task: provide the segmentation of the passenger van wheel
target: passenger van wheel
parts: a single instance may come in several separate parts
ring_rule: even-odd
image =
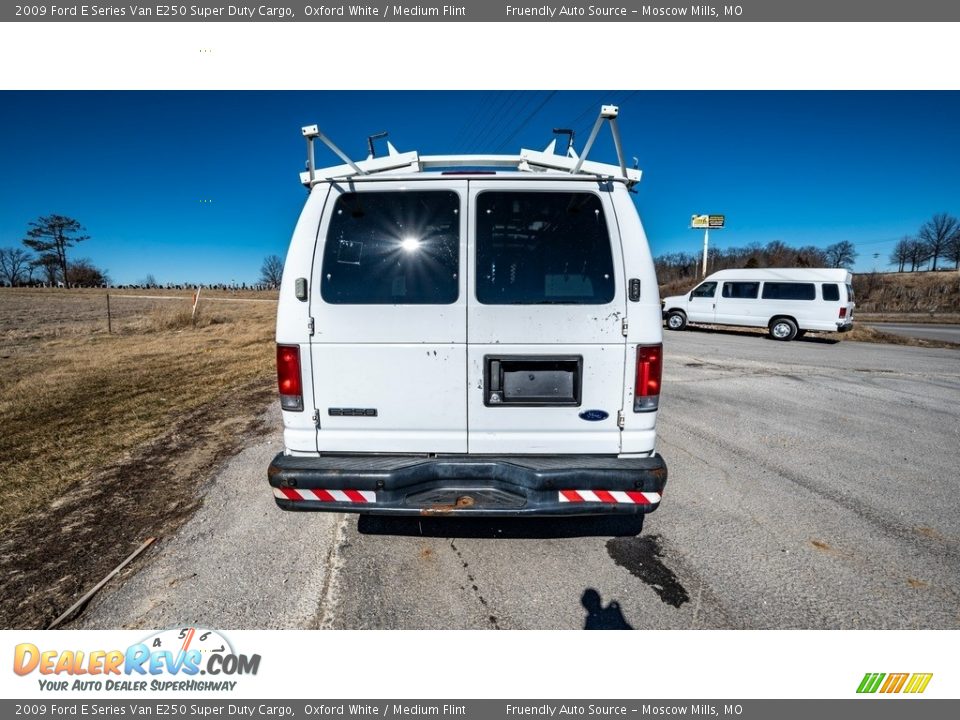
[[[667,327],[671,330],[675,330],[677,331],[685,329],[687,325],[687,319],[684,313],[677,311],[671,311],[667,317]]]
[[[769,334],[772,339],[783,341],[789,341],[795,338],[798,332],[797,324],[789,318],[779,318],[772,321],[769,326]]]

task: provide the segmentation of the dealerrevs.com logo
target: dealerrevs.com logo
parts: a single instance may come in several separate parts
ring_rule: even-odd
[[[861,694],[871,694],[875,693],[890,694],[904,693],[909,694],[919,694],[924,692],[933,676],[933,673],[867,673],[864,676],[855,692]]]
[[[259,654],[237,654],[227,639],[217,631],[193,627],[168,630],[155,634],[123,650],[68,650],[42,649],[31,643],[18,644],[15,648],[13,669],[17,675],[27,676],[37,672],[40,689],[46,691],[233,691],[238,683],[233,677],[257,674],[261,659]]]

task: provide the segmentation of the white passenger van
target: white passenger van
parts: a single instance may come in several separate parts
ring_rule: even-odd
[[[806,331],[844,332],[853,328],[854,297],[851,272],[840,269],[768,268],[764,269],[728,269],[711,274],[686,295],[668,297],[663,300],[663,315],[670,330],[682,330],[690,323],[759,327],[766,327],[772,339],[787,341],[803,336]]]
[[[282,509],[395,514],[548,515],[648,512],[658,507],[668,472],[654,445],[662,365],[662,329],[657,281],[647,241],[629,190],[641,179],[639,170],[585,160],[603,122],[608,120],[619,152],[616,107],[604,106],[582,153],[522,150],[518,156],[421,156],[416,152],[399,153],[388,143],[388,155],[354,162],[314,126],[307,127],[308,169],[300,178],[310,191],[286,256],[277,317],[277,361],[285,449],[271,462],[267,478]],[[320,139],[346,162],[336,168],[314,168],[313,139]]]

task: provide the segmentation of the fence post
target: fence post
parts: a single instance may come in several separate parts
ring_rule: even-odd
[[[200,286],[197,286],[196,292],[193,298],[193,304],[191,318],[192,321],[195,321],[195,316],[200,296],[201,288]]]
[[[112,325],[110,304],[110,300],[109,293],[107,293],[106,296],[107,311],[108,327],[108,334],[112,334]]]

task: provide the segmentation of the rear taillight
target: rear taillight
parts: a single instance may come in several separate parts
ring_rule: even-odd
[[[637,346],[637,353],[634,401],[634,412],[645,412],[657,410],[659,397],[662,373],[662,344],[646,346]]]
[[[290,411],[303,411],[303,401],[301,375],[299,347],[295,345],[277,345],[277,367],[278,385],[282,409]]]
[[[839,310],[839,317],[840,319],[844,319],[846,317],[847,309],[846,307],[841,307]]]

